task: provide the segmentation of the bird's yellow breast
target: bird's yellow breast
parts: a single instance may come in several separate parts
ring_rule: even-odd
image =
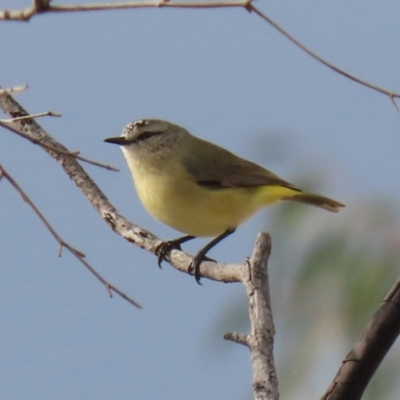
[[[162,222],[171,227],[186,234],[196,236],[216,236],[229,229],[235,228],[253,214],[264,205],[272,204],[279,200],[289,189],[277,186],[266,186],[242,188],[211,189],[198,185],[188,173],[178,164],[174,166],[166,166],[162,169],[158,168],[154,171],[144,168],[141,164],[129,165],[134,178],[136,188],[142,203],[149,213]]]

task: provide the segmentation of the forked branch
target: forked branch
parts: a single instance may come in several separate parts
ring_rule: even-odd
[[[268,261],[271,250],[271,239],[269,235],[263,232],[258,235],[253,253],[248,262],[248,269],[242,277],[242,282],[245,287],[249,305],[250,335],[245,335],[232,332],[225,334],[224,338],[246,346],[249,348],[252,361],[253,373],[253,391],[255,400],[279,400],[278,384],[273,353],[273,349],[275,330],[273,322],[269,287],[268,268]]]

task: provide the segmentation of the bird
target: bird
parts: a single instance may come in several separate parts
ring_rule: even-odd
[[[186,235],[176,239],[162,242],[155,250],[160,268],[163,260],[167,260],[171,249],[181,249],[181,244],[197,237],[214,237],[192,259],[189,270],[194,276],[197,283],[201,284],[200,266],[202,261],[210,260],[206,255],[211,248],[236,231],[237,227],[262,208],[284,200],[308,204],[336,213],[345,205],[327,197],[305,192],[265,168],[232,153],[224,148],[195,136],[183,127],[168,121],[159,119],[140,119],[125,126],[120,136],[104,139],[108,143],[120,145],[133,178],[138,195],[145,208],[154,218]]]

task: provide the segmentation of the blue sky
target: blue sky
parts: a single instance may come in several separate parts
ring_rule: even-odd
[[[30,89],[16,97],[30,112],[59,111],[64,117],[40,119],[40,123],[60,142],[84,155],[120,167],[118,174],[84,164],[86,169],[121,213],[163,238],[174,238],[177,233],[153,220],[140,205],[119,149],[103,143],[105,137],[118,135],[127,122],[146,117],[165,118],[261,164],[295,183],[300,170],[321,181],[323,193],[347,204],[346,211],[331,217],[332,224],[348,217],[359,204],[371,197],[387,197],[396,203],[400,196],[398,181],[400,137],[399,114],[386,97],[339,76],[300,51],[259,18],[240,9],[197,10],[152,9],[37,16],[28,23],[0,22],[3,55],[0,61],[1,86],[5,87],[27,83]],[[165,265],[160,272],[153,257],[112,233],[54,161],[40,149],[3,129],[0,135],[0,162],[18,181],[65,240],[85,252],[89,262],[115,284],[141,302],[145,308],[140,312],[118,298],[110,300],[102,286],[67,252],[58,259],[56,243],[33,214],[4,180],[0,185],[0,397],[11,400],[114,398],[188,399],[221,398],[242,399],[250,390],[251,368],[246,349],[221,341],[220,346],[232,351],[220,353],[207,343],[211,325],[222,312],[228,299],[241,295],[237,285],[226,285],[205,281],[201,288],[191,278]],[[345,70],[384,87],[399,91],[399,2],[389,1],[383,6],[373,1],[345,1],[267,2],[260,0],[256,5],[314,51]],[[219,261],[240,261],[250,253],[258,230],[269,228],[258,215],[212,252]],[[24,1],[1,0],[0,8],[18,8],[27,5]],[[186,246],[193,252],[203,243],[199,241]],[[284,149],[282,158],[275,152],[277,142]],[[321,393],[331,377],[321,384]],[[316,220],[324,211],[315,210]]]

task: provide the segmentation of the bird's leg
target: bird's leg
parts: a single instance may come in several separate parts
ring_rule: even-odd
[[[158,265],[161,269],[161,265],[162,261],[167,259],[167,256],[170,251],[174,249],[181,250],[181,249],[180,245],[185,242],[189,241],[197,237],[188,235],[172,240],[163,242],[159,245],[157,247],[155,251],[155,253],[158,257]]]
[[[200,266],[203,260],[207,260],[206,253],[217,244],[225,238],[235,232],[236,229],[229,229],[223,233],[215,238],[200,250],[193,259],[190,265],[189,269],[194,275],[197,283],[200,284],[200,277],[201,279],[200,270]]]

